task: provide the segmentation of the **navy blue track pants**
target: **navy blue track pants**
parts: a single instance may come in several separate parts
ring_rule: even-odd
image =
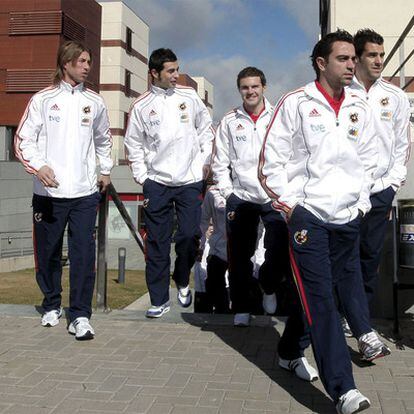
[[[275,292],[282,279],[290,274],[287,225],[279,213],[272,209],[270,203],[262,204],[254,203],[242,200],[232,193],[227,200],[226,207],[226,227],[228,239],[229,274],[230,294],[232,302],[232,308],[235,313],[250,313],[249,304],[249,294],[248,287],[253,274],[253,264],[251,260],[256,248],[259,222],[261,218],[265,228],[264,246],[266,250],[265,255],[265,260],[259,271],[259,282],[266,294],[270,294]]]
[[[155,306],[159,306],[169,301],[170,267],[170,253],[174,221],[174,209],[177,217],[177,230],[174,237],[176,256],[173,278],[177,285],[183,288],[189,284],[189,276],[197,255],[201,233],[200,228],[203,181],[181,186],[173,187],[164,185],[150,179],[146,179],[143,186],[144,200],[144,216],[147,233],[146,246],[146,281],[150,296],[151,304]]]
[[[371,195],[370,199],[372,208],[361,220],[360,234],[359,239],[346,265],[344,280],[353,279],[355,284],[363,285],[362,296],[360,287],[357,288],[358,293],[346,286],[342,287],[341,279],[338,285],[338,293],[341,309],[347,319],[353,333],[357,338],[366,333],[371,331],[369,312],[369,304],[375,295],[378,282],[378,272],[388,219],[395,193],[391,186],[381,192]]]
[[[61,283],[62,269],[61,263],[63,238],[66,225],[68,225],[68,251],[70,266],[69,320],[72,321],[78,317],[85,317],[90,318],[92,312],[91,308],[95,279],[95,224],[98,204],[101,196],[98,192],[88,196],[70,199],[66,198],[56,198],[41,196],[34,194],[33,199],[33,232],[37,282],[44,296],[42,305],[45,312],[59,308],[61,304],[61,298],[62,287]]]
[[[342,274],[347,260],[352,251],[359,233],[360,217],[346,224],[340,225],[325,223],[301,206],[296,206],[288,224],[291,249],[291,257],[294,274],[309,327],[314,355],[323,384],[330,397],[336,402],[340,396],[355,387],[350,356],[340,322],[335,299],[334,291],[338,275]]]

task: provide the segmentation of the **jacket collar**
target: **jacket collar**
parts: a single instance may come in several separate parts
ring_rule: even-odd
[[[315,81],[314,81],[307,84],[304,89],[304,93],[312,98],[317,100],[326,106],[331,108],[330,104],[316,86]],[[341,106],[345,106],[353,103],[360,98],[352,91],[346,87],[344,90],[345,97],[343,102]]]
[[[265,115],[272,112],[273,110],[273,108],[267,99],[264,96],[264,101],[265,107],[259,118],[260,119],[261,118]],[[241,106],[240,106],[236,108],[236,112],[250,119],[251,119],[249,114],[246,111],[243,106],[242,104]]]
[[[166,95],[169,96],[173,95],[175,91],[175,88],[171,88],[165,89],[158,87],[154,85],[151,85],[151,90],[154,94],[162,96]]]
[[[80,83],[73,87],[73,86],[66,82],[62,80],[60,83],[60,85],[61,89],[72,93],[72,92],[77,91],[83,91],[84,89],[85,88],[83,83]]]
[[[367,93],[370,91],[366,91],[366,89],[364,85],[358,80],[356,76],[354,76],[353,80],[349,88],[359,92],[363,92]],[[381,75],[373,84],[370,89],[370,90],[374,88],[383,80]]]

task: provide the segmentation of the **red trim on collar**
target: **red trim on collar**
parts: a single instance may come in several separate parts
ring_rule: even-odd
[[[339,100],[337,100],[330,96],[320,83],[320,82],[316,80],[315,84],[317,88],[322,94],[328,102],[329,104],[335,112],[336,116],[338,116],[339,111],[345,97],[344,89],[343,88],[341,96]]]
[[[247,113],[255,124],[256,124],[257,121],[266,108],[265,109],[265,105],[264,104],[263,108],[258,115],[256,115],[246,110],[246,108],[244,108]]]

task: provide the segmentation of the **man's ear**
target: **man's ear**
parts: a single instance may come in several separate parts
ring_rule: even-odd
[[[149,72],[153,79],[157,79],[158,81],[159,77],[159,73],[155,70],[157,69],[151,69],[150,72]]]
[[[317,57],[316,59],[316,63],[318,67],[321,72],[324,72],[326,68],[327,62],[323,57]]]

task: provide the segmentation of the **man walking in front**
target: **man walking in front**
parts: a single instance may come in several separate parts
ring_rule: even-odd
[[[238,74],[237,85],[242,101],[242,105],[228,112],[221,121],[216,133],[216,151],[212,167],[217,186],[221,194],[226,200],[226,225],[229,256],[229,275],[230,293],[235,326],[248,326],[250,317],[249,290],[253,283],[253,266],[251,259],[255,252],[258,236],[259,220],[262,219],[265,229],[264,246],[266,250],[265,259],[259,270],[259,280],[264,292],[263,304],[265,311],[271,314],[276,311],[276,298],[275,291],[281,281],[289,272],[289,267],[286,224],[280,214],[271,208],[270,199],[261,186],[257,176],[257,166],[266,128],[270,121],[273,108],[265,98],[266,78],[262,71],[254,67],[246,67]]]
[[[203,195],[203,180],[208,172],[214,135],[209,112],[193,88],[177,85],[179,67],[176,55],[169,49],[157,49],[151,55],[149,61],[149,70],[153,83],[150,89],[136,100],[131,109],[125,141],[126,151],[135,181],[143,186],[145,223],[147,229],[146,252],[146,279],[152,306],[146,311],[146,316],[152,318],[160,317],[170,309],[169,295],[170,275],[170,254],[175,210],[177,217],[178,228],[174,238],[175,242],[176,258],[173,276],[178,291],[177,298],[180,305],[184,307],[190,306],[192,298],[189,282],[190,272],[198,252],[200,233],[201,206]]]
[[[313,349],[320,376],[326,390],[335,403],[339,414],[349,414],[361,411],[369,407],[370,401],[357,390],[354,382],[350,357],[340,323],[333,292],[337,275],[341,272],[358,236],[360,217],[370,210],[369,194],[376,165],[375,144],[371,110],[363,100],[343,88],[352,82],[355,65],[355,52],[352,36],[344,31],[337,31],[322,38],[315,46],[312,55],[312,63],[318,79],[284,96],[277,105],[263,146],[259,168],[260,179],[264,188],[272,199],[274,208],[284,214],[288,223],[292,266],[311,335]]]
[[[34,188],[33,203],[33,232],[37,282],[44,296],[42,305],[44,312],[41,323],[49,327],[57,325],[62,314],[61,302],[62,248],[64,231],[68,224],[68,250],[70,266],[69,330],[78,340],[93,339],[94,331],[89,321],[92,312],[91,307],[95,278],[95,243],[94,232],[97,209],[100,198],[98,186],[103,193],[110,182],[110,172],[113,164],[110,156],[112,143],[106,106],[101,97],[84,86],[91,67],[91,52],[80,43],[69,40],[59,48],[53,86],[40,91],[32,97],[20,122],[15,138],[15,152],[27,171],[33,175]],[[100,174],[98,180],[96,174],[96,157],[100,164]]]
[[[263,189],[257,175],[257,167],[265,133],[274,109],[265,98],[266,78],[262,71],[254,67],[246,67],[238,74],[237,85],[242,101],[242,105],[226,114],[219,126],[216,137],[216,153],[212,166],[218,189],[226,200],[226,223],[229,258],[229,283],[235,326],[248,326],[250,317],[249,292],[253,277],[253,265],[251,258],[254,254],[258,238],[259,220],[262,220],[265,230],[264,242],[265,259],[259,270],[259,280],[263,290],[263,308],[270,314],[276,311],[276,297],[275,292],[283,278],[291,277],[289,261],[287,226],[281,214],[272,208],[270,199]],[[305,333],[298,299],[297,307],[288,320],[283,338],[279,344],[279,366],[293,372],[304,381],[315,381],[318,377],[316,370],[310,366],[303,353],[305,346],[309,344],[309,335]]]

